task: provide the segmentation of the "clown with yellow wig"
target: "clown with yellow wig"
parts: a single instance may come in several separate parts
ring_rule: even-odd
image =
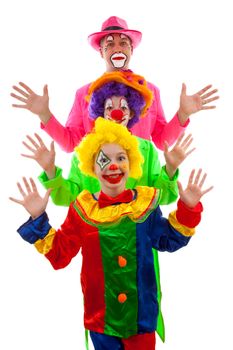
[[[144,117],[153,100],[153,95],[144,78],[130,71],[119,71],[115,72],[107,72],[90,85],[87,97],[90,120],[93,126],[96,118],[101,117],[111,121],[125,126],[130,130]],[[68,206],[84,188],[92,192],[96,192],[100,190],[100,185],[95,177],[84,174],[78,168],[79,160],[75,153],[72,159],[71,166],[68,178],[64,179],[61,167],[55,166],[54,148],[47,149],[40,136],[36,134],[35,138],[28,136],[28,142],[23,142],[26,147],[33,153],[27,156],[36,160],[44,170],[38,179],[46,189],[52,188],[51,195],[53,202],[57,205]],[[142,175],[136,179],[130,175],[125,186],[130,189],[143,185],[159,188],[161,191],[160,204],[169,204],[173,202],[177,199],[178,191],[177,186],[178,168],[183,161],[193,150],[189,150],[192,140],[192,136],[188,135],[185,139],[182,134],[178,139],[174,147],[175,151],[179,148],[180,158],[177,157],[175,163],[172,156],[173,152],[168,150],[168,146],[165,142],[165,154],[166,162],[165,166],[161,167],[158,152],[151,141],[137,137],[139,143],[139,147],[144,159],[142,166]]]
[[[190,175],[188,185],[185,189],[179,184],[179,199],[176,210],[169,214],[168,219],[164,218],[158,205],[161,192],[154,187],[138,186],[133,189],[125,189],[128,176],[135,178],[141,177],[143,159],[139,150],[138,140],[123,126],[98,117],[93,131],[84,138],[76,149],[80,160],[79,166],[84,173],[96,177],[100,183],[100,192],[93,193],[84,189],[70,206],[66,220],[58,230],[52,228],[45,210],[47,205],[50,191],[48,190],[44,197],[40,197],[33,179],[24,179],[24,187],[19,183],[17,184],[23,199],[10,198],[15,202],[23,205],[30,215],[30,219],[18,229],[19,234],[49,260],[55,270],[66,267],[81,249],[83,258],[82,262],[81,281],[84,298],[84,325],[90,334],[95,350],[155,350],[155,334],[159,321],[159,311],[157,279],[154,269],[153,254],[152,249],[173,252],[187,245],[201,219],[202,205],[199,200],[213,187],[203,190],[206,175],[200,169],[195,176],[194,169]]]

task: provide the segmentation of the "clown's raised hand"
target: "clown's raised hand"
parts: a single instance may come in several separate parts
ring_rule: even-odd
[[[25,189],[24,189],[18,181],[17,186],[23,198],[22,199],[18,199],[11,197],[9,197],[10,200],[23,206],[31,216],[34,219],[40,216],[45,210],[46,209],[51,189],[47,190],[44,197],[41,197],[39,193],[38,192],[36,185],[33,179],[31,177],[30,180],[30,184],[25,177],[23,177],[23,181]]]
[[[172,149],[169,152],[169,147],[167,142],[164,143],[164,155],[166,163],[166,171],[170,178],[172,178],[180,165],[186,158],[189,155],[196,149],[194,148],[190,149],[190,146],[193,140],[193,138],[191,134],[184,138],[184,133],[180,135]]]
[[[178,117],[181,124],[182,125],[184,125],[188,119],[190,115],[202,110],[213,109],[217,106],[213,105],[208,105],[212,102],[218,99],[219,97],[220,96],[216,96],[216,94],[218,90],[216,89],[210,90],[212,87],[212,85],[208,85],[196,93],[192,95],[187,95],[186,90],[186,86],[183,82],[180,98],[180,106],[178,112]]]
[[[178,182],[178,185],[180,198],[188,207],[193,208],[198,204],[202,196],[204,195],[213,189],[213,185],[208,188],[204,190],[202,188],[205,182],[207,174],[205,172],[202,176],[202,169],[199,169],[195,177],[195,170],[192,170],[190,174],[187,187],[184,190],[180,182]]]
[[[39,116],[40,119],[43,124],[46,124],[49,120],[51,118],[52,114],[49,109],[49,101],[48,88],[46,84],[43,89],[43,94],[42,96],[38,95],[30,88],[25,84],[23,82],[19,82],[19,87],[17,86],[13,86],[13,88],[17,93],[18,94],[12,93],[10,94],[12,97],[19,101],[23,103],[24,104],[12,104],[13,107],[26,109]]]
[[[50,145],[50,149],[47,148],[42,139],[36,132],[35,134],[35,138],[32,138],[32,137],[28,135],[26,136],[29,142],[28,143],[24,141],[22,142],[26,148],[30,151],[31,151],[31,154],[20,154],[23,156],[27,158],[34,159],[43,169],[46,173],[49,179],[53,178],[55,175],[56,170],[55,167],[55,154],[54,141],[52,141]]]

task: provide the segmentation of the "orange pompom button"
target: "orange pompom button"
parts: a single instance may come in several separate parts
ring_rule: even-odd
[[[127,264],[127,260],[122,256],[118,256],[118,263],[120,267],[125,267]]]
[[[118,299],[119,303],[124,303],[127,299],[127,297],[125,293],[121,293],[118,295]]]

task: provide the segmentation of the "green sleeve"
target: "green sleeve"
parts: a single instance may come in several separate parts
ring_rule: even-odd
[[[165,167],[161,167],[158,152],[152,142],[144,139],[138,138],[140,150],[144,158],[143,169],[143,173],[142,177],[138,180],[133,179],[129,178],[126,185],[127,188],[134,188],[138,186],[145,186],[154,187],[162,190],[161,193],[160,205],[170,204],[176,200],[178,196],[178,189],[177,184],[178,170],[172,180],[170,180],[166,172]]]
[[[71,202],[75,200],[77,196],[82,190],[87,189],[92,193],[97,192],[101,189],[100,188],[98,180],[92,177],[83,175],[80,170],[78,166],[78,160],[75,153],[72,158],[70,171],[67,179],[64,179],[62,175],[62,169],[56,166],[56,173],[54,178],[49,180],[45,172],[44,172],[39,176],[39,180],[46,189],[52,188],[51,197],[54,204],[62,206],[69,206]]]
[[[169,204],[176,201],[178,197],[178,189],[177,180],[179,175],[179,171],[178,169],[172,179],[170,179],[166,171],[165,167],[164,165],[161,169],[160,173],[155,182],[155,187],[161,190],[162,191],[160,201],[160,203],[158,204],[162,205]]]

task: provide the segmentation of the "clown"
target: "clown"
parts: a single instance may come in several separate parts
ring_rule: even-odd
[[[96,350],[110,349],[115,350],[154,350],[159,311],[157,282],[154,271],[152,247],[160,251],[173,252],[188,244],[201,217],[202,207],[199,199],[212,188],[202,189],[207,175],[201,176],[201,169],[195,177],[193,170],[186,190],[179,184],[180,197],[176,211],[171,212],[168,219],[163,218],[158,206],[160,191],[154,188],[140,186],[132,190],[124,189],[128,175],[136,178],[141,176],[141,166],[143,159],[139,151],[137,139],[124,127],[98,117],[93,132],[86,136],[76,149],[79,156],[81,170],[86,174],[97,177],[101,185],[100,192],[92,194],[85,189],[70,206],[67,218],[59,230],[55,230],[50,225],[45,211],[50,191],[41,199],[34,182],[31,178],[30,183],[24,178],[25,190],[18,182],[18,188],[24,199],[9,198],[24,206],[31,216],[29,220],[18,229],[19,234],[47,258],[55,269],[65,268],[81,249],[83,254],[81,281],[84,298],[84,326],[90,331],[90,335]]]
[[[87,97],[89,104],[89,114],[91,119],[94,120],[101,115],[108,120],[119,123],[131,129],[145,114],[152,102],[152,94],[143,77],[130,72],[113,72],[106,73],[96,80],[90,87]],[[28,136],[30,143],[24,142],[24,144],[33,154],[24,156],[35,159],[41,166],[44,170],[39,179],[45,188],[52,188],[51,196],[54,203],[58,205],[69,205],[84,188],[94,192],[98,191],[100,187],[99,182],[95,178],[82,174],[78,167],[78,159],[75,153],[72,159],[71,167],[68,179],[64,179],[62,175],[62,169],[55,166],[55,154],[53,146],[49,151],[38,134],[35,139]],[[177,186],[178,168],[182,162],[194,149],[188,150],[192,140],[191,134],[187,138],[179,137],[179,138],[173,149],[179,149],[180,157],[174,163],[172,157],[173,150],[169,151],[167,143],[165,146],[165,153],[166,165],[161,168],[158,153],[151,141],[138,138],[140,150],[144,158],[142,177],[136,180],[130,177],[128,178],[126,188],[133,188],[139,185],[144,185],[158,188],[162,190],[161,193],[160,204],[168,204],[176,200],[177,196]]]
[[[147,85],[143,77],[130,72],[113,72],[106,73],[94,82],[90,87],[88,96],[90,117],[95,120],[100,115],[112,122],[116,122],[131,128],[144,115],[152,102],[152,94]],[[79,160],[76,154],[72,157],[72,163],[68,179],[64,179],[60,168],[55,166],[55,154],[53,142],[49,151],[38,134],[35,139],[28,136],[29,144],[25,142],[23,143],[33,154],[24,156],[35,159],[42,167],[45,171],[40,175],[39,179],[46,189],[51,188],[51,196],[54,203],[58,205],[68,205],[75,200],[77,196],[82,190],[87,189],[92,193],[100,191],[100,184],[96,177],[81,172],[79,168]],[[160,190],[159,204],[168,204],[176,200],[177,196],[177,183],[178,171],[177,169],[182,162],[193,150],[188,150],[192,141],[191,134],[186,138],[180,137],[170,152],[166,144],[165,153],[166,165],[161,168],[157,151],[150,141],[138,138],[140,152],[143,155],[144,161],[142,165],[142,175],[136,179],[129,176],[126,183],[127,188],[132,189],[138,186],[147,186],[159,188]],[[154,248],[154,267],[156,271],[157,284],[159,299],[159,310],[160,310],[161,294],[160,290],[158,253]],[[157,331],[163,341],[165,337],[165,329],[161,311],[160,311]]]
[[[83,136],[92,129],[93,125],[89,117],[88,104],[85,98],[91,85],[90,83],[78,89],[76,93],[74,102],[65,126],[60,123],[51,111],[49,105],[49,97],[47,84],[44,87],[42,96],[38,95],[28,86],[24,83],[20,81],[19,86],[13,86],[14,92],[10,95],[17,101],[13,105],[13,107],[26,109],[39,116],[42,129],[48,133],[61,147],[65,152],[72,152],[75,146],[79,143]],[[171,146],[185,129],[189,122],[189,116],[202,110],[206,110],[216,108],[210,103],[219,98],[216,94],[216,89],[211,90],[211,85],[208,85],[193,95],[187,95],[185,85],[182,86],[179,108],[172,119],[167,123],[161,102],[159,89],[153,84],[148,81],[148,86],[153,95],[153,101],[144,118],[139,121],[132,129],[132,133],[137,136],[148,140],[152,140],[158,149],[163,150],[165,140]],[[102,23],[101,31],[90,34],[88,40],[91,46],[99,53],[105,64],[106,72],[113,72],[130,69],[130,61],[134,51],[141,42],[142,34],[140,31],[128,28],[126,21],[116,16],[112,16]]]

